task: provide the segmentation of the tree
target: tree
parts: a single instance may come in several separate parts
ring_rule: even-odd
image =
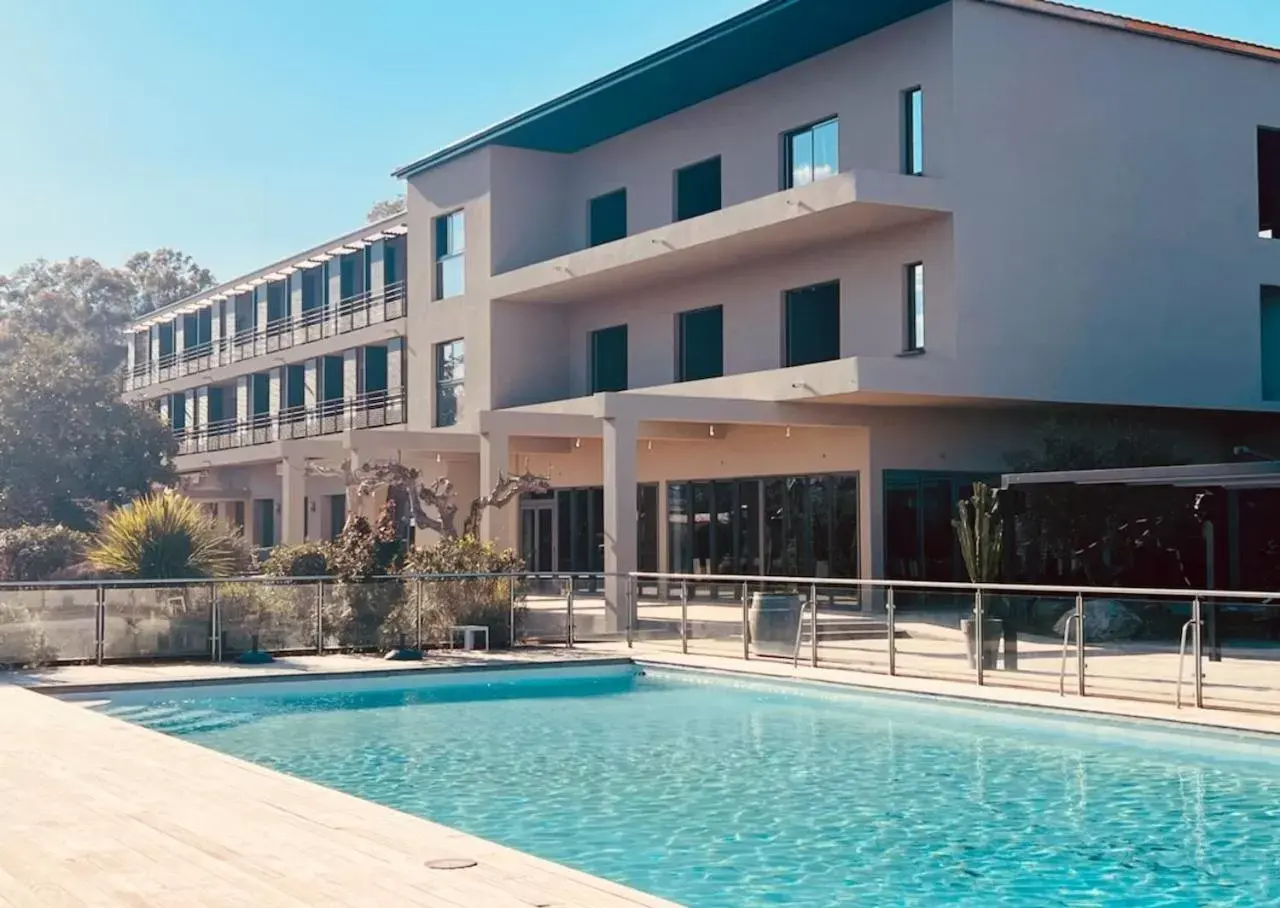
[[[237,537],[221,529],[212,517],[195,502],[173,491],[166,491],[139,498],[110,513],[105,519],[96,544],[87,555],[94,566],[109,573],[130,578],[157,579],[214,578],[232,576],[245,566],[247,555]]]
[[[116,379],[80,356],[77,346],[51,335],[27,337],[0,357],[0,527],[58,522],[80,530],[92,526],[94,507],[100,503],[122,503],[148,491],[155,484],[173,480],[169,461],[177,449],[171,432],[152,411],[120,401]]]
[[[345,464],[340,471],[313,465],[309,468],[319,475],[342,475],[349,492],[361,497],[370,496],[380,486],[388,486],[388,498],[399,509],[412,515],[415,526],[433,531],[447,539],[479,535],[480,524],[484,511],[490,508],[502,509],[520,494],[542,494],[550,488],[548,478],[531,473],[516,475],[501,473],[491,492],[473,500],[470,504],[460,532],[457,526],[458,507],[455,488],[449,479],[440,477],[427,484],[422,481],[420,471],[396,462],[369,463],[354,472]]]
[[[124,269],[131,276],[133,283],[133,297],[132,314],[141,315],[198,293],[215,285],[216,281],[209,269],[198,266],[191,256],[171,248],[163,247],[151,252],[137,252],[126,261]]]
[[[407,207],[405,196],[399,196],[394,198],[380,201],[373,205],[366,215],[366,223],[374,223],[397,214],[405,212]]]

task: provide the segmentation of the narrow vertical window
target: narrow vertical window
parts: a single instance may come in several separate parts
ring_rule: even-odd
[[[785,291],[784,296],[784,336],[783,365],[787,367],[840,359],[840,285],[837,281]]]
[[[589,245],[593,247],[627,237],[627,194],[624,188],[590,199],[588,215]]]
[[[783,189],[794,188],[827,178],[839,172],[839,154],[838,121],[835,117],[788,133],[784,137]]]
[[[434,224],[434,237],[436,265],[435,274],[435,299],[439,300],[461,295],[465,289],[465,221],[463,209],[436,218]]]
[[[908,352],[923,351],[925,342],[925,301],[924,268],[923,263],[912,263],[905,268],[906,290],[905,320],[906,328],[904,349]]]
[[[721,305],[678,313],[677,319],[677,357],[676,380],[682,382],[723,376],[723,311]]]
[[[682,168],[675,172],[675,221],[681,221],[719,210],[722,205],[721,158],[717,156]]]
[[[627,390],[628,384],[628,355],[627,326],[623,324],[591,332],[589,353],[590,365],[590,393]]]
[[[909,175],[924,175],[923,110],[923,92],[919,86],[903,92],[903,173]]]
[[[462,413],[465,385],[465,348],[463,339],[454,339],[436,345],[436,403],[434,423],[436,427],[446,427],[456,425]]]

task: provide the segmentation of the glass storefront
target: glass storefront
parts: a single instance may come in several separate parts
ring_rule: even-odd
[[[967,580],[952,521],[957,513],[957,503],[972,494],[973,482],[999,483],[999,477],[992,474],[885,470],[884,480],[885,564],[887,579],[949,582]]]
[[[542,495],[524,495],[521,501],[520,550],[529,569],[537,572],[596,573],[604,571],[604,498],[602,486],[553,490]],[[638,525],[637,530],[637,570],[657,571],[658,489],[657,484],[639,484],[637,488]]]
[[[677,573],[856,577],[858,573],[858,478],[856,474],[817,475],[678,482],[668,483],[668,570]]]

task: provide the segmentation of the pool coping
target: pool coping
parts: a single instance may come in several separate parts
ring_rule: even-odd
[[[21,685],[22,689],[55,698],[84,694],[147,690],[158,690],[265,684],[301,684],[320,681],[377,679],[402,676],[416,678],[428,675],[479,673],[562,669],[567,667],[616,666],[638,663],[629,656],[603,656],[599,657],[477,663],[462,665],[419,665],[394,668],[300,672],[296,671],[262,672],[240,677],[185,678],[108,682],[93,684],[37,684]]]
[[[1280,715],[1217,709],[1187,707],[1181,710],[1159,702],[1101,696],[1064,697],[1029,688],[983,686],[948,680],[866,673],[844,668],[799,666],[759,660],[744,661],[727,657],[672,653],[664,651],[642,651],[638,646],[632,658],[638,664],[651,664],[658,667],[712,672],[784,682],[814,683],[882,694],[950,701],[1008,709],[1052,712],[1075,717],[1159,725],[1171,730],[1191,730],[1260,736],[1273,741],[1280,738]]]

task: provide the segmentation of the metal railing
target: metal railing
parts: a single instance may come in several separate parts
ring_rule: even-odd
[[[356,397],[320,402],[312,407],[295,407],[283,409],[274,414],[256,414],[243,419],[219,420],[204,425],[174,430],[179,454],[191,454],[232,449],[280,441],[315,437],[339,433],[349,429],[377,428],[405,423],[406,419],[405,391],[398,389],[367,392]]]
[[[1183,707],[1188,655],[1192,664],[1192,706],[1280,713],[1280,636],[1280,595],[1276,592],[1013,584],[983,584],[755,575],[636,572],[630,575],[627,640],[660,647],[678,642],[681,652],[749,659],[782,659],[797,667],[807,654],[808,665],[1039,690],[1067,698],[1069,662],[1074,654],[1075,696],[1104,696],[1157,701]],[[1203,642],[1206,629],[1221,652],[1207,653]]]
[[[377,652],[400,648],[444,647],[454,626],[484,625],[495,648],[527,644],[573,646],[579,641],[622,640],[624,632],[619,626],[610,633],[575,616],[575,597],[601,593],[604,575],[516,573],[512,574],[405,574],[346,583],[331,577],[289,578],[255,576],[209,580],[0,583],[0,665],[68,664],[197,659],[220,661],[249,652],[322,655],[333,652]]]
[[[217,339],[175,350],[149,362],[136,364],[126,377],[126,390],[134,390],[188,375],[196,374],[319,340],[352,332],[376,324],[402,318],[406,313],[406,292],[404,282],[395,282],[376,292],[370,291],[345,299],[335,305],[319,306],[226,335]]]

